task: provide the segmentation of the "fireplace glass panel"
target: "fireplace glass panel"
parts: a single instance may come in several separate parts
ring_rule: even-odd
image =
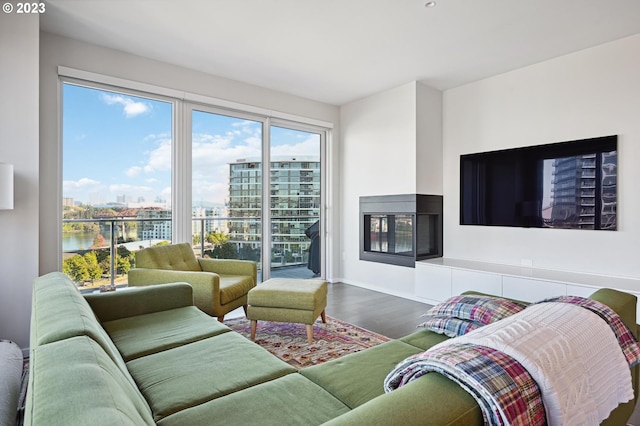
[[[393,253],[411,256],[413,255],[413,238],[412,215],[395,215],[395,245]]]
[[[366,196],[360,197],[360,259],[369,261],[385,263],[401,266],[415,267],[415,261],[442,256],[442,196],[417,194],[401,194],[384,196]]]
[[[365,217],[369,224],[369,235],[367,251],[385,253],[389,253],[409,256],[413,256],[413,216],[401,214],[397,215],[372,214]]]
[[[417,256],[423,256],[434,255],[438,254],[437,237],[437,233],[438,215],[428,214],[419,214],[417,217],[418,224],[417,229]]]
[[[388,246],[387,236],[388,234],[388,223],[386,215],[370,215],[370,251],[381,252],[387,252]]]

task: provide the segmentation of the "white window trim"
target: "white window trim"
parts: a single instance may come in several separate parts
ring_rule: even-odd
[[[151,95],[158,95],[185,101],[232,110],[240,112],[257,114],[265,117],[274,118],[330,129],[334,129],[334,124],[329,122],[288,113],[277,111],[213,97],[177,90],[164,87],[101,74],[62,66],[58,66],[58,75],[61,77],[67,77],[86,81],[92,83],[99,83],[115,87],[147,93]]]

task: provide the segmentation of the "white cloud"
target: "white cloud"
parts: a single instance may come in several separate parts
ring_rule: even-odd
[[[101,194],[104,190],[105,186],[99,181],[87,178],[82,178],[76,181],[68,180],[63,181],[63,191],[64,197],[70,197],[80,201],[87,202],[90,200],[94,200],[101,199]]]
[[[123,112],[127,118],[131,118],[148,112],[152,109],[152,105],[149,103],[134,101],[132,98],[120,95],[102,94],[102,100],[108,105],[114,105],[114,104],[123,106]]]
[[[310,135],[308,138],[300,142],[292,144],[285,144],[274,146],[272,146],[272,156],[312,156],[314,155],[320,157],[320,146],[319,137],[316,135]]]
[[[82,178],[76,181],[64,181],[63,186],[64,190],[70,190],[87,189],[93,187],[99,186],[101,183],[95,180],[87,178]]]
[[[172,152],[171,145],[171,139],[161,139],[158,143],[157,147],[149,152],[149,156],[147,164],[145,165],[143,169],[145,173],[150,173],[158,171],[166,171],[171,170],[171,156]]]
[[[142,171],[142,168],[138,166],[134,166],[125,171],[126,176],[130,177],[134,177],[139,175]]]

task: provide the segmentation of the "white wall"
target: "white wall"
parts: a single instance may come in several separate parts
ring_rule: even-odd
[[[40,274],[60,269],[57,254],[61,246],[59,229],[61,195],[59,185],[61,171],[60,152],[58,142],[58,121],[59,103],[57,66],[63,66],[196,94],[328,122],[335,123],[333,145],[338,144],[338,131],[339,111],[337,107],[226,79],[176,66],[46,33],[41,33],[41,65],[40,69],[41,95],[41,156],[46,159],[41,166],[42,181],[41,192]],[[337,187],[339,180],[334,178],[329,192],[334,197],[328,200],[329,209],[328,213],[333,219],[334,226],[328,230],[332,236],[339,234]],[[329,153],[330,164],[337,164],[338,148],[330,147]],[[337,238],[331,240],[330,253],[338,253],[338,242]],[[337,259],[330,259],[329,271],[337,270]],[[339,176],[339,170],[333,169],[328,172],[333,177]]]
[[[340,116],[341,128],[340,163],[341,173],[341,231],[342,281],[352,284],[410,298],[414,292],[414,268],[403,267],[359,260],[359,196],[421,193],[441,194],[441,94],[415,81],[396,88],[353,102],[342,107]],[[436,153],[429,165],[427,160],[419,165],[417,154],[423,155],[434,144]],[[434,180],[429,179],[430,174],[435,176]]]
[[[442,157],[443,153],[442,140],[442,92],[420,83],[416,83],[417,97],[416,124],[417,139],[415,163],[416,171],[416,192],[420,194],[442,195],[443,187],[443,180]]]
[[[640,50],[640,34],[631,37],[572,54],[446,91],[443,98],[444,194],[444,254],[448,257],[520,265],[523,259],[532,261],[535,267],[633,277],[640,277],[640,192],[638,188],[640,180]],[[459,155],[468,153],[594,137],[618,134],[618,228],[617,232],[469,226],[459,226]]]
[[[1,13],[0,18],[0,132],[0,162],[14,164],[14,210],[0,210],[0,227],[2,238],[0,251],[0,338],[13,340],[24,349],[28,347],[31,304],[31,283],[38,274],[38,179],[39,175],[38,136],[38,70],[39,20],[37,15],[24,15]]]

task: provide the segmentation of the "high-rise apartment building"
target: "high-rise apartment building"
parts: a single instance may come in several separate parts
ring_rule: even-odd
[[[147,208],[138,210],[137,217],[139,219],[164,219],[159,221],[143,221],[140,225],[141,231],[139,236],[142,240],[150,240],[159,239],[171,241],[172,230],[171,221],[171,211],[167,209],[157,208]]]
[[[554,175],[552,193],[552,204],[551,221],[555,226],[560,227],[590,229],[616,229],[616,192],[617,170],[617,151],[560,158],[553,159],[553,171]],[[597,186],[597,180],[602,184]]]
[[[321,199],[320,159],[316,156],[292,156],[290,157],[273,157],[269,169],[271,203],[270,207],[271,221],[272,254],[284,259],[286,254],[291,258],[302,262],[310,243],[310,239],[304,232],[319,220]],[[230,165],[229,188],[229,215],[230,219],[229,232],[232,242],[240,246],[248,244],[253,248],[258,248],[260,244],[261,228],[264,224],[261,219],[262,199],[262,164],[260,159],[240,159]]]

